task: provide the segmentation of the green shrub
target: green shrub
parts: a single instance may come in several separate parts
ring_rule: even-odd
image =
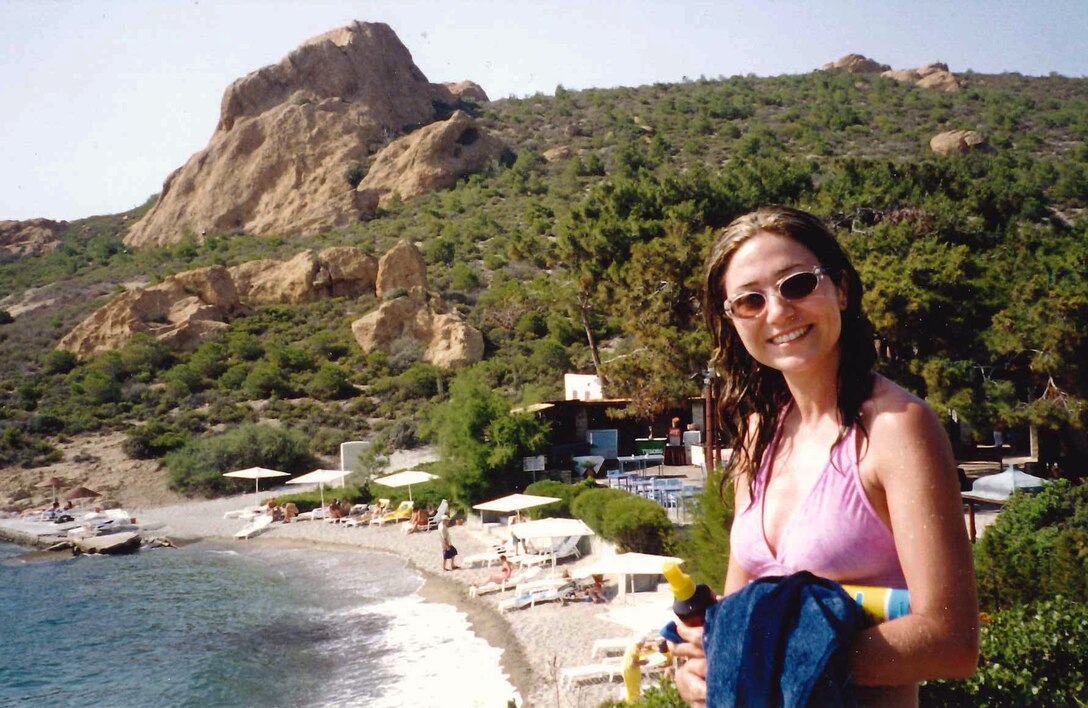
[[[637,552],[655,554],[663,554],[672,550],[675,543],[675,532],[664,508],[655,502],[629,493],[627,496],[610,500],[605,507],[601,535],[615,544],[620,552]]]
[[[352,397],[356,391],[350,380],[350,372],[343,367],[333,364],[323,364],[316,373],[310,383],[309,390],[310,395],[316,398],[324,400],[337,400]]]
[[[286,372],[274,364],[266,361],[262,361],[253,366],[247,375],[243,385],[244,390],[253,398],[266,398],[275,394],[285,396],[291,393],[290,383]]]
[[[1018,495],[1012,499],[975,546],[975,566],[978,580],[980,608],[989,611],[1061,595],[1073,601],[1088,603],[1088,485],[1075,486],[1061,479],[1038,494]]]
[[[646,688],[638,699],[632,703],[620,700],[611,700],[600,704],[597,708],[686,708],[687,704],[683,700],[673,682],[668,679],[662,679],[658,685]]]
[[[582,520],[597,533],[603,535],[605,508],[610,501],[632,495],[626,491],[604,487],[596,487],[585,491],[574,499],[570,505],[572,515]]]
[[[571,506],[574,499],[589,489],[597,488],[592,481],[584,480],[571,484],[555,480],[541,480],[527,485],[524,493],[532,495],[558,497],[560,501],[528,509],[525,513],[530,519],[551,518],[568,518],[572,515]]]
[[[310,453],[307,439],[301,433],[265,425],[246,425],[216,436],[192,441],[167,455],[164,461],[170,473],[170,484],[172,488],[183,493],[210,496],[231,492],[243,492],[252,487],[251,481],[222,477],[225,472],[256,466],[266,467],[294,474],[315,468],[319,461]]]
[[[324,492],[324,498],[326,505],[334,499],[343,499],[352,504],[362,503],[363,504],[370,503],[374,497],[367,485],[360,487],[346,485],[342,487],[325,487]],[[283,505],[289,502],[295,503],[301,513],[309,511],[321,505],[322,493],[320,489],[310,491],[285,495],[280,495],[273,497],[277,504]]]
[[[685,529],[686,537],[680,547],[679,553],[685,560],[685,570],[699,582],[705,583],[714,588],[723,588],[729,550],[729,533],[734,515],[733,488],[731,484],[726,485],[726,494],[724,500],[719,491],[719,483],[722,473],[718,467],[709,473],[703,489],[695,498],[694,508],[691,513],[692,523]]]
[[[134,427],[128,431],[123,447],[126,454],[137,459],[146,459],[157,458],[185,444],[189,437],[184,433],[170,428],[158,421],[153,421],[145,425]]]
[[[920,704],[930,706],[1060,706],[1085,705],[1088,700],[1088,606],[1059,596],[1054,599],[994,613],[991,621],[982,625],[980,633],[980,664],[976,673],[966,681],[927,682],[921,686]]]
[[[75,354],[66,350],[52,350],[42,357],[43,370],[49,374],[63,374],[67,373],[76,367],[78,360]]]

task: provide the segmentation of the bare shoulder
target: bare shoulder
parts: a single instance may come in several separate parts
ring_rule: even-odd
[[[872,395],[862,407],[862,420],[869,434],[869,452],[878,458],[904,459],[912,454],[928,450],[944,456],[948,447],[947,437],[939,418],[926,402],[893,382],[881,376],[877,376]]]

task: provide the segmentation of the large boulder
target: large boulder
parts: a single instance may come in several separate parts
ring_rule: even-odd
[[[879,63],[862,55],[852,53],[842,57],[836,61],[826,64],[821,68],[824,70],[843,70],[851,73],[868,74],[879,73],[891,70],[890,66]]]
[[[490,161],[500,156],[506,148],[501,141],[487,132],[472,118],[462,111],[455,111],[449,119],[429,125],[394,141],[377,154],[367,174],[357,187],[365,202],[371,203],[376,200],[379,206],[385,206],[396,194],[403,200],[425,192],[452,187],[459,178],[481,169]]]
[[[57,348],[70,351],[82,358],[122,347],[136,332],[144,332],[177,350],[192,350],[210,336],[225,331],[228,327],[225,320],[237,312],[240,304],[230,274],[223,266],[213,266],[183,273],[166,279],[160,284],[123,293],[85,319],[60,341]]]
[[[359,249],[350,247],[337,247],[320,251],[306,250],[287,261],[263,260],[245,262],[229,269],[240,299],[247,303],[280,303],[297,304],[335,297],[357,297],[374,291],[378,267],[376,260]]]
[[[947,64],[940,62],[935,62],[913,69],[890,70],[883,72],[881,76],[905,83],[912,84],[922,88],[927,88],[949,92],[957,91],[961,88],[959,80],[949,70]]]
[[[392,30],[386,24],[357,22],[307,41],[278,63],[258,70],[232,83],[223,95],[219,123],[207,146],[167,178],[155,206],[125,235],[126,244],[136,246],[167,244],[211,230],[242,230],[258,234],[307,234],[354,221],[368,208],[344,175],[352,166],[365,164],[370,150],[384,144],[397,133],[431,122],[435,117],[434,102],[451,103],[454,99],[446,87],[429,83]]]
[[[482,334],[453,314],[435,312],[420,294],[410,294],[384,303],[377,309],[352,323],[352,331],[359,346],[366,353],[381,351],[391,355],[401,339],[415,340],[423,349],[422,358],[433,365],[447,369],[470,365],[482,359],[484,350]]]
[[[426,265],[420,251],[412,244],[406,241],[401,241],[380,258],[378,264],[375,291],[380,298],[394,290],[402,288],[409,292],[424,292],[427,286]]]
[[[945,131],[931,138],[930,147],[933,152],[939,155],[946,156],[956,154],[965,154],[974,150],[984,149],[987,145],[984,136],[976,131],[970,130]]]
[[[468,80],[454,83],[444,83],[443,86],[449,90],[454,99],[459,100],[468,100],[481,103],[485,103],[490,101],[486,93],[483,88],[474,82]]]
[[[50,253],[60,244],[60,236],[68,227],[68,222],[62,221],[58,222],[42,218],[20,221],[6,220],[0,221],[0,263],[13,261],[23,257],[41,255]]]

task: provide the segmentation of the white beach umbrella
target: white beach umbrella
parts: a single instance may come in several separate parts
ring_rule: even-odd
[[[555,497],[532,495],[517,493],[505,496],[475,505],[473,508],[482,511],[490,511],[502,513],[507,513],[552,503],[561,499]]]
[[[509,531],[520,539],[547,538],[558,538],[562,537],[596,535],[582,520],[567,518],[545,518],[511,525]]]
[[[350,472],[346,470],[318,469],[295,478],[286,481],[287,484],[319,484],[321,499],[321,506],[324,507],[323,487],[324,483],[342,480]]]
[[[649,603],[619,607],[614,607],[596,616],[601,619],[613,622],[640,634],[659,630],[669,622],[677,619],[672,610],[672,595],[667,593],[657,593],[660,597],[660,601],[654,601]]]
[[[684,560],[680,558],[660,555],[631,552],[603,557],[577,570],[574,575],[578,577],[586,577],[592,575],[620,575],[619,592],[621,596],[626,595],[629,576],[638,575],[661,575],[664,563],[671,562],[679,564]]]
[[[416,470],[408,470],[374,479],[374,482],[386,486],[395,487],[408,486],[409,498],[412,501],[411,489],[411,485],[424,483],[438,478],[438,476],[424,471]]]
[[[259,480],[262,479],[285,476],[289,476],[289,473],[267,468],[259,467],[252,467],[241,470],[224,473],[225,477],[253,479],[255,484],[255,497],[254,506],[259,506],[259,501],[257,497],[259,491]]]

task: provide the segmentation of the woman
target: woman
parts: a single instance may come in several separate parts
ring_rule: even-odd
[[[871,327],[861,308],[862,288],[859,276],[827,227],[810,213],[773,206],[742,216],[720,232],[707,261],[705,311],[714,346],[714,365],[724,378],[718,412],[725,433],[738,444],[726,471],[735,491],[735,513],[724,593],[730,595],[755,578],[805,571],[840,582],[908,588],[913,613],[859,633],[850,649],[850,675],[860,702],[881,705],[917,705],[917,683],[923,680],[967,677],[975,670],[978,648],[976,588],[951,449],[937,416],[919,399],[873,371],[875,356]],[[677,673],[677,686],[689,704],[703,705],[706,669],[701,629],[680,628],[686,644],[677,645],[677,654],[690,658]]]

